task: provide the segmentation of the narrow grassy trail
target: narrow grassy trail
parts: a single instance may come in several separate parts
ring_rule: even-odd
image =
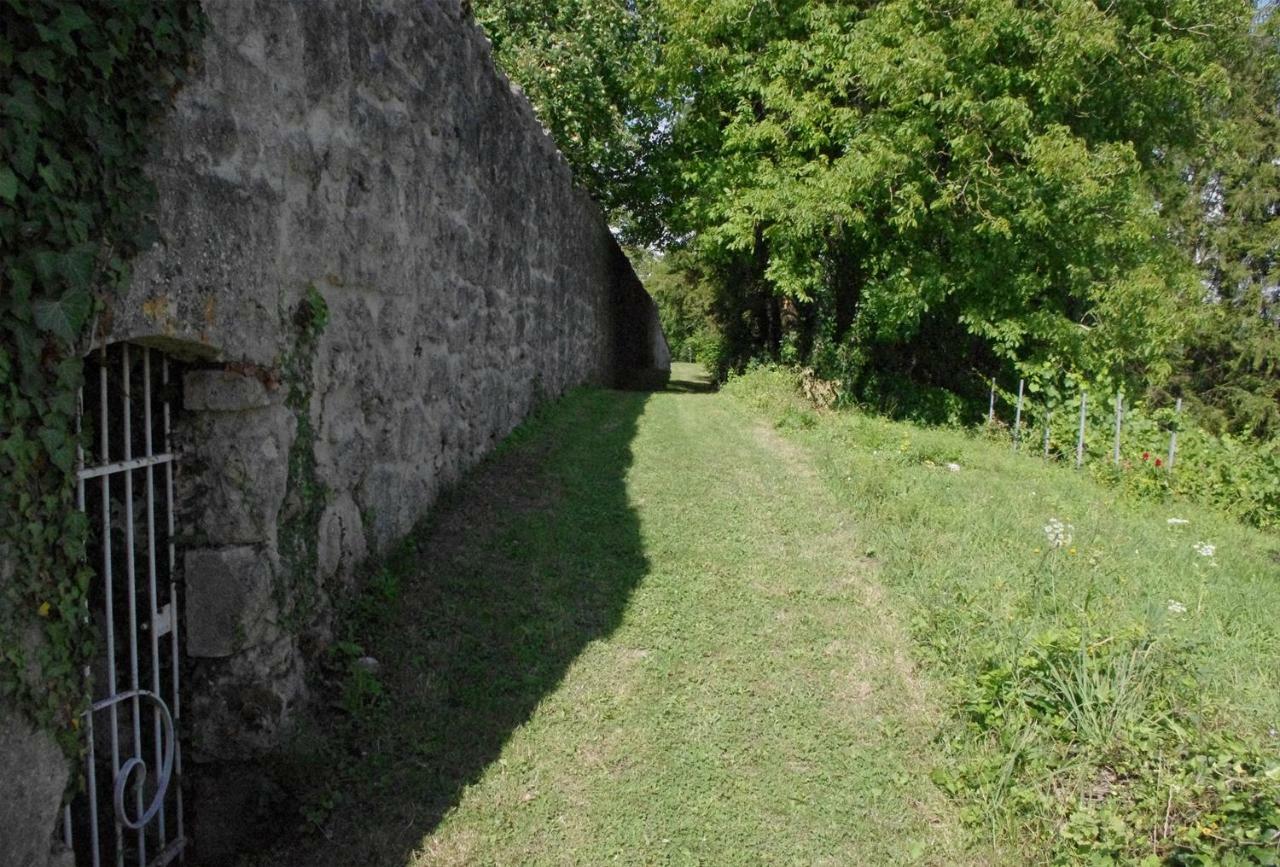
[[[294,864],[704,863],[961,863],[959,824],[927,776],[936,718],[927,683],[913,668],[904,634],[876,581],[875,566],[859,546],[854,517],[838,505],[799,452],[731,397],[702,391],[685,366],[667,391],[654,394],[588,391],[572,395],[530,426],[460,490],[423,533],[390,624],[371,642],[384,662],[387,699],[363,736],[368,756],[344,783],[346,801],[326,823],[324,841],[291,850]]]
[[[719,395],[663,393],[652,396],[638,425],[626,487],[650,566],[616,632],[577,663],[542,711],[563,718],[563,735],[578,754],[546,755],[547,739],[533,729],[512,740],[512,750],[577,796],[512,840],[517,845],[554,846],[560,822],[576,834],[570,851],[557,854],[592,863],[613,857],[640,862],[896,863],[924,859],[953,862],[951,820],[923,774],[933,716],[922,681],[913,673],[892,613],[883,609],[873,572],[858,547],[852,517],[837,509],[800,454],[737,404]],[[441,852],[480,829],[473,812],[520,780],[498,775],[470,793],[427,851]]]
[[[302,729],[280,772],[282,821],[307,828],[249,861],[273,865],[590,864],[790,864],[1127,863],[1203,855],[1206,864],[1279,846],[1277,671],[1275,537],[1189,503],[1138,500],[972,432],[923,428],[856,413],[814,412],[786,371],[757,370],[713,394],[683,366],[665,392],[579,390],[550,405],[498,447],[389,558],[342,621],[356,626],[326,656],[333,710]],[[1074,528],[1070,547],[1046,550],[1045,523],[1057,518]],[[360,673],[359,656],[381,660],[376,679]]]

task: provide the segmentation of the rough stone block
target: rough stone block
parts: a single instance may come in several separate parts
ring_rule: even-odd
[[[230,370],[193,370],[184,375],[183,399],[185,408],[190,411],[202,411],[225,412],[267,407],[282,403],[284,398],[284,390],[278,387],[269,389],[265,383],[257,377]]]
[[[183,478],[184,499],[189,501],[187,512],[195,516],[197,525],[212,545],[270,544],[274,542],[279,514],[287,491],[288,457],[296,431],[296,418],[285,406],[275,406],[234,413],[217,413],[195,420],[191,428],[197,472]]]
[[[271,602],[272,569],[266,554],[255,547],[241,546],[216,549],[191,550],[185,556],[186,608],[186,637],[188,654],[193,657],[226,657],[254,644],[259,637],[261,623]]]
[[[307,697],[303,660],[298,641],[267,621],[258,625],[258,644],[229,657],[197,661],[187,682],[191,689],[191,701],[183,705],[191,736],[184,746],[184,756],[199,764],[214,761],[255,759],[278,747],[295,710]]]
[[[22,716],[0,705],[0,779],[4,780],[5,794],[0,799],[0,860],[15,867],[45,867],[52,862],[54,838],[62,795],[69,775],[67,759],[49,734],[35,730]]]
[[[357,505],[350,496],[344,494],[327,507],[320,521],[318,539],[318,568],[320,576],[326,579],[332,578],[341,571],[350,575],[367,554],[367,542],[365,538],[362,520]]]

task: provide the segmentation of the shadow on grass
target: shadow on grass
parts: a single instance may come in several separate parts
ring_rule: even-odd
[[[388,611],[370,616],[359,650],[381,661],[378,678],[354,689],[350,678],[337,686],[347,710],[334,716],[331,725],[345,730],[343,755],[334,755],[333,732],[320,732],[310,749],[302,742],[291,762],[290,798],[301,803],[299,822],[312,824],[311,832],[266,855],[273,864],[403,865],[498,755],[509,737],[561,681],[568,667],[588,643],[614,631],[635,587],[648,571],[636,517],[628,504],[624,477],[632,461],[631,442],[649,393],[583,389],[540,412],[435,508],[427,522],[389,562],[380,582]]]

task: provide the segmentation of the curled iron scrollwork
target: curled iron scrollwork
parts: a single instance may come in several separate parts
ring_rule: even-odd
[[[136,784],[141,785],[146,781],[148,767],[146,761],[138,756],[131,757],[122,764],[115,775],[113,790],[113,805],[121,824],[132,830],[140,830],[150,822],[162,807],[172,776],[174,757],[175,734],[172,716],[166,703],[151,691],[138,689],[120,693],[94,703],[86,713],[90,714],[136,698],[146,699],[154,703],[160,713],[163,732],[164,749],[159,776],[156,781],[156,790],[152,801],[139,816],[131,819],[124,805],[124,797],[130,778],[137,771],[142,775]]]

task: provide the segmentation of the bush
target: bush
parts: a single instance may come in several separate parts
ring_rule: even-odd
[[[892,418],[930,425],[960,426],[974,416],[975,404],[944,388],[916,383],[905,377],[891,374],[878,375],[873,373],[866,376],[862,388],[857,396],[860,402]]]
[[[1111,404],[1091,413],[1086,428],[1086,466],[1095,478],[1141,497],[1163,501],[1180,498],[1208,504],[1250,525],[1265,528],[1280,526],[1280,439],[1256,441],[1225,434],[1219,436],[1188,424],[1185,416],[1176,421],[1171,410],[1135,406],[1124,410],[1119,465],[1114,462],[1114,418]],[[1050,416],[1049,455],[1074,462],[1079,416],[1066,407]],[[1035,455],[1042,452],[1043,412],[1026,409],[1024,447]],[[1170,432],[1181,421],[1173,467],[1168,464]]]

